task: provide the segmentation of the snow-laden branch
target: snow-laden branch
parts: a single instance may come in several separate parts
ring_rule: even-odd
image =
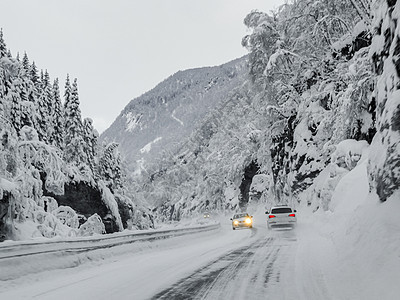
[[[337,21],[345,27],[346,31],[350,32],[350,26],[341,18],[337,16],[329,15],[327,15],[317,21],[313,28],[313,35],[316,36],[318,31],[321,27],[322,24],[331,25],[332,25],[333,21]],[[332,39],[328,30],[322,30],[322,31],[326,40],[328,44],[331,44]],[[333,27],[333,28],[338,26],[330,26]]]
[[[299,55],[293,52],[280,48],[278,49],[277,49],[275,53],[272,54],[269,58],[267,65],[265,69],[264,74],[267,74],[271,69],[277,65],[277,62],[280,57],[285,56],[289,56],[300,57]]]
[[[64,161],[62,159],[58,149],[36,140],[32,140],[28,141],[20,141],[17,146],[18,148],[19,156],[26,168],[30,168],[30,166],[34,166],[36,168],[40,171],[44,171],[46,174],[46,180],[45,184],[47,190],[54,192],[56,194],[62,194],[65,180],[65,176],[63,172]]]
[[[288,116],[283,113],[284,109],[280,107],[273,105],[269,105],[266,107],[266,111],[269,112],[273,111],[277,113],[284,118],[289,118],[289,116]]]

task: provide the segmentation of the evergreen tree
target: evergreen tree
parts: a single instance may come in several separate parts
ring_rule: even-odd
[[[53,107],[52,117],[53,121],[53,129],[50,136],[49,141],[51,144],[59,148],[59,149],[63,149],[64,145],[63,141],[64,139],[64,117],[59,88],[59,82],[57,78],[54,81],[52,89]]]
[[[8,56],[6,44],[3,38],[3,31],[4,30],[0,29],[0,58],[6,57]]]
[[[13,126],[18,133],[21,128],[22,128],[21,119],[21,102],[20,93],[21,83],[19,78],[14,78],[11,82],[6,98],[6,101],[9,102],[10,108],[10,121]]]
[[[121,158],[118,149],[119,144],[112,142],[107,145],[104,150],[102,155],[99,160],[99,167],[98,165],[100,177],[105,183],[108,188],[112,191],[114,191],[122,186]]]
[[[22,76],[21,80],[22,80],[21,92],[20,96],[22,101],[21,104],[21,109],[22,113],[21,116],[21,120],[22,126],[26,126],[35,127],[35,122],[36,108],[33,94],[35,90],[35,87],[30,77],[30,68],[31,68],[28,57],[25,51],[21,64],[22,64]]]
[[[66,83],[65,82],[64,97],[64,110],[66,110],[66,108],[71,104],[69,104],[71,100],[71,86],[69,76],[69,74],[67,74]]]
[[[49,74],[46,69],[44,75],[43,84],[43,88],[46,98],[47,102],[46,103],[48,108],[49,114],[49,116],[52,116],[54,111],[54,103],[52,87]],[[51,126],[53,125],[52,123],[54,122],[52,122],[48,124]]]
[[[37,131],[39,136],[39,140],[48,141],[50,135],[52,130],[53,124],[52,116],[53,112],[53,95],[51,89],[50,80],[48,72],[43,73],[41,70],[41,84],[39,92],[38,106],[37,123]]]
[[[38,119],[37,115],[39,108],[39,97],[41,89],[41,85],[40,80],[35,62],[31,62],[33,63],[29,66],[29,72],[28,70],[30,80],[28,94],[28,99],[31,103],[30,105],[35,108],[33,109],[34,113],[32,118],[33,120],[33,124],[34,128],[38,130],[39,126],[37,123],[37,119]]]
[[[24,69],[26,74],[29,75],[30,65],[28,56],[26,52],[24,52],[23,60],[22,61],[23,69]]]
[[[20,91],[21,105],[21,125],[22,127],[26,125],[26,126],[35,127],[36,119],[35,121],[36,111],[36,107],[34,102],[30,101],[30,94],[33,92],[34,88],[32,81],[26,76],[21,77],[21,87]]]
[[[36,87],[39,83],[39,80],[37,66],[36,68],[35,62],[33,62],[29,69],[29,73],[31,81],[35,84]]]
[[[95,159],[97,155],[97,143],[99,134],[98,134],[97,130],[95,130],[92,124],[93,123],[92,119],[88,118],[85,118],[83,123],[85,147],[84,147],[90,169],[94,172],[95,166]]]
[[[68,76],[67,79],[66,87],[65,96],[66,94],[65,103],[65,136],[64,157],[67,163],[72,163],[78,166],[84,163],[84,165],[87,161],[86,155],[84,149],[84,145],[83,126],[81,116],[81,112],[79,106],[79,101],[77,85],[77,79],[75,79],[71,88],[70,93],[68,91],[69,83]]]

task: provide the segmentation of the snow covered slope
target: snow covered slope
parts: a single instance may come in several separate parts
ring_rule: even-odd
[[[220,66],[200,68],[177,72],[159,84],[155,88],[130,102],[113,123],[100,137],[101,141],[114,141],[120,144],[121,153],[131,167],[138,171],[143,165],[152,161],[164,150],[170,150],[190,134],[206,114],[222,100],[227,97],[232,90],[243,83],[247,73],[246,56]]]

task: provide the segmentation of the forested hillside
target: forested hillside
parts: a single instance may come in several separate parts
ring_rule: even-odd
[[[0,31],[0,216],[0,241],[9,238],[16,239],[34,237],[69,236],[118,231],[124,228],[147,228],[152,225],[151,217],[146,210],[131,199],[124,183],[124,174],[121,169],[121,161],[117,144],[98,145],[98,134],[89,118],[82,119],[80,111],[77,78],[72,81],[67,77],[62,98],[58,79],[51,80],[48,71],[38,70],[34,62],[30,62],[26,52],[21,59],[18,54],[15,59],[6,46],[2,31]]]
[[[163,152],[174,151],[180,143],[186,139],[204,119],[205,115],[221,101],[229,96],[230,91],[243,83],[247,77],[246,56],[220,66],[193,69],[177,72],[140,97],[133,99],[124,109],[113,123],[100,137],[101,141],[117,142],[122,156],[126,161],[132,171],[139,174],[158,159]]]
[[[137,191],[143,199],[149,198],[155,203],[160,220],[178,220],[186,216],[206,210],[218,211],[248,209],[254,204],[263,203],[267,206],[276,203],[296,204],[302,200],[315,209],[329,210],[331,196],[339,180],[360,162],[367,160],[371,191],[375,191],[383,202],[400,187],[399,125],[400,97],[396,91],[399,85],[397,24],[399,5],[392,1],[340,0],[290,1],[271,14],[253,10],[243,21],[251,33],[243,38],[242,43],[249,51],[249,77],[245,85],[240,86],[208,114],[201,125],[180,148],[171,155],[165,155],[159,164],[150,169],[147,177],[137,184]]]

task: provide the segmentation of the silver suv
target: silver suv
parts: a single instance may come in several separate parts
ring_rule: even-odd
[[[270,212],[266,210],[265,214],[269,214],[268,215],[267,223],[268,229],[275,228],[291,227],[294,228],[297,223],[296,212],[296,210],[292,210],[292,208],[288,206],[284,205],[280,205],[282,206],[275,206],[271,208]]]

